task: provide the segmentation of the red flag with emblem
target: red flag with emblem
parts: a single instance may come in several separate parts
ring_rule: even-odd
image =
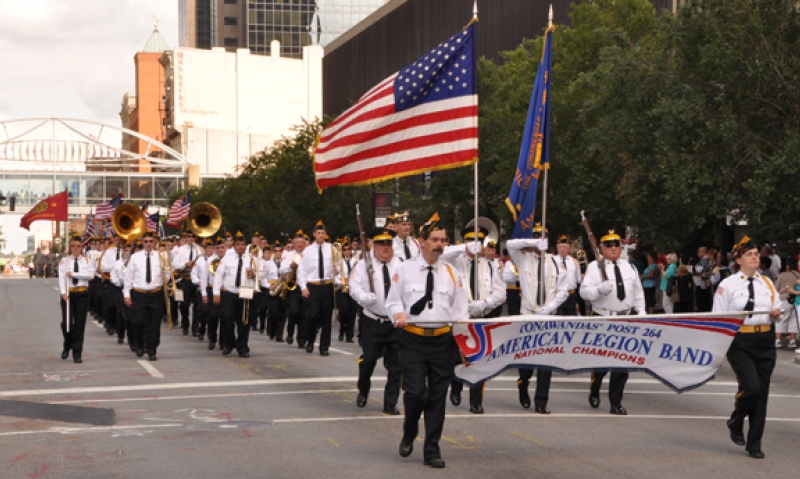
[[[31,210],[22,217],[20,225],[24,229],[29,230],[30,224],[35,221],[43,220],[52,221],[68,221],[68,203],[69,199],[67,190],[62,192],[51,196],[41,201]]]

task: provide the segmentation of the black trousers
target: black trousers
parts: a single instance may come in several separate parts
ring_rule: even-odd
[[[206,304],[203,304],[202,299],[201,288],[196,287],[194,297],[193,305],[194,309],[193,314],[193,323],[192,328],[195,333],[200,336],[204,336],[205,335],[207,320],[207,312],[208,308]],[[213,300],[213,296],[209,299]]]
[[[129,308],[124,303],[124,298],[122,288],[116,286],[112,283],[109,287],[113,289],[113,297],[117,312],[116,319],[116,333],[119,338],[124,340],[127,331],[129,340],[130,342],[131,332],[130,320],[126,317],[130,314],[127,312]]]
[[[302,297],[302,293],[298,287],[294,290],[289,292],[287,298],[287,302],[289,310],[287,329],[287,337],[292,338],[297,328],[297,344],[304,345],[306,341],[306,300]]]
[[[248,343],[250,326],[244,324],[243,318],[244,300],[239,298],[238,294],[222,291],[220,308],[222,323],[220,334],[220,347],[227,349],[235,349],[241,354],[249,351]]]
[[[63,351],[72,350],[74,358],[80,358],[82,353],[87,313],[89,302],[89,292],[83,292],[81,293],[69,293],[70,303],[70,318],[66,319],[66,302],[61,298],[61,309],[62,319],[61,326],[63,338]],[[69,320],[69,331],[66,330],[66,320]]]
[[[108,332],[115,332],[117,328],[117,309],[115,297],[115,292],[118,288],[109,281],[105,279],[102,283],[103,287],[103,316],[107,333]]]
[[[621,406],[621,402],[623,398],[623,394],[625,385],[629,376],[628,372],[615,372],[611,372],[609,387],[609,400],[612,406]],[[603,379],[606,374],[605,370],[598,372],[593,372],[591,377],[590,392],[591,396],[595,397],[599,397]]]
[[[181,316],[180,327],[183,329],[187,329],[191,326],[193,335],[197,330],[196,320],[192,322],[192,317],[190,317],[190,307],[194,302],[195,293],[197,286],[188,279],[182,279],[178,284],[179,289],[183,290],[183,298],[184,300],[178,303]],[[174,315],[173,320],[177,319]]]
[[[769,332],[755,333],[737,333],[727,353],[727,358],[737,378],[739,384],[735,402],[735,408],[727,424],[732,431],[742,433],[744,420],[748,417],[749,427],[745,447],[747,451],[761,451],[761,440],[764,432],[771,375],[776,363],[776,354],[774,344],[774,326]]]
[[[576,309],[577,303],[579,299],[578,296],[577,289],[570,293],[568,297],[557,309],[556,314],[560,316],[574,316],[576,313]]]
[[[93,278],[89,283],[89,309],[98,321],[103,322],[102,311],[102,305],[103,283],[100,278]]]
[[[453,350],[456,346],[452,333],[431,337],[418,336],[403,330],[400,336],[400,361],[405,414],[403,442],[408,443],[414,441],[418,433],[418,422],[424,411],[425,434],[424,445],[424,459],[431,459],[440,457],[439,441],[442,434],[445,416],[447,389],[454,375]]]
[[[514,316],[515,315],[520,315],[521,311],[521,294],[520,289],[516,289],[506,288],[506,302],[508,311],[508,315]]]
[[[263,294],[258,291],[260,290],[254,290],[253,298],[249,304],[248,321],[248,325],[254,330],[258,329],[259,309],[263,300]]]
[[[339,313],[338,317],[339,325],[339,332],[344,335],[347,340],[353,340],[357,311],[357,304],[354,299],[352,299],[350,295],[340,290],[336,292],[337,296],[337,302]]]
[[[539,369],[537,372],[536,388],[534,396],[534,405],[537,407],[543,407],[547,405],[549,398],[549,393],[552,376],[552,371]],[[519,378],[517,382],[518,388],[521,390],[527,390],[534,371],[533,369],[519,369]]]
[[[143,349],[150,355],[155,355],[160,342],[160,335],[161,319],[164,313],[165,303],[163,293],[160,289],[158,292],[148,293],[140,293],[135,291],[131,291],[131,297],[132,305],[129,311],[131,319],[133,335],[133,343],[136,349]]]
[[[401,330],[394,327],[391,321],[383,322],[367,317],[362,318],[362,335],[361,340],[362,354],[358,361],[359,373],[357,385],[358,389],[363,395],[368,396],[371,388],[371,378],[379,358],[383,357],[383,364],[388,372],[387,382],[385,386],[383,400],[386,405],[395,406],[399,398],[401,375],[401,368],[399,360],[399,354]]]
[[[207,304],[205,305],[206,321],[206,328],[204,332],[207,332],[209,344],[216,344],[219,338],[218,333],[220,321],[220,305],[215,305],[213,302],[213,288],[209,286],[207,289]]]
[[[712,308],[712,301],[710,288],[704,289],[696,286],[695,291],[695,295],[697,310],[699,312],[710,312]]]
[[[267,326],[267,322],[269,303],[269,289],[265,288],[261,288],[261,292],[259,296],[260,300],[258,304],[257,313],[259,324],[259,329],[262,333],[266,330]]]
[[[307,285],[310,295],[306,303],[307,313],[305,340],[312,343],[316,342],[317,331],[320,330],[320,351],[328,351],[331,341],[331,325],[333,309],[333,287],[331,284],[325,285]]]
[[[265,297],[268,307],[267,333],[271,339],[273,337],[277,340],[283,340],[283,333],[286,321],[286,305],[287,301],[277,296],[272,296],[267,293],[266,292]]]
[[[170,316],[171,316],[173,322],[173,326],[178,325],[180,320],[179,315],[179,303],[175,300],[174,296],[170,294],[169,299]],[[171,293],[171,286],[167,285],[166,286]],[[166,311],[162,314],[166,315]]]

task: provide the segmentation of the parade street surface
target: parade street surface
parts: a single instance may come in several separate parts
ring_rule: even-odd
[[[736,381],[726,362],[712,382],[680,396],[646,374],[632,374],[624,398],[629,416],[611,416],[605,389],[599,410],[588,407],[589,375],[554,376],[550,399],[551,415],[540,415],[519,406],[513,370],[487,383],[484,415],[470,415],[466,399],[459,408],[448,403],[441,448],[447,467],[443,472],[423,466],[421,437],[411,457],[403,459],[398,453],[403,417],[381,415],[385,369],[377,366],[368,405],[362,410],[355,406],[358,345],[335,341],[327,358],[254,334],[250,339],[251,358],[222,357],[219,350],[209,351],[205,343],[164,326],[157,362],[139,361],[126,345],[120,345],[94,322],[87,323],[83,365],[61,360],[56,280],[5,277],[0,280],[0,459],[3,477],[56,477],[191,478],[244,477],[297,478],[455,477],[630,478],[692,477],[713,478],[793,477],[797,468],[797,446],[800,442],[800,372],[793,350],[780,349],[772,383],[763,449],[767,458],[756,462],[730,440],[725,423],[733,406]]]

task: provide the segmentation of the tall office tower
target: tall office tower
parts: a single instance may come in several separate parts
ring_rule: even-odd
[[[248,0],[179,0],[179,46],[204,49],[209,49],[213,47],[224,47],[230,51],[247,47],[246,28],[246,14]]]

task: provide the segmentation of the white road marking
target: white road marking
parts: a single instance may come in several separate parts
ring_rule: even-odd
[[[139,360],[137,361],[152,377],[160,379],[164,379],[164,375],[147,360]]]
[[[257,392],[237,393],[198,395],[169,396],[157,397],[136,397],[126,398],[104,399],[69,400],[63,401],[48,401],[47,404],[77,404],[98,403],[121,402],[158,401],[170,400],[193,399],[239,397],[274,396],[301,394],[317,394],[340,393],[342,392],[351,393],[357,392],[357,389],[337,389],[315,390],[303,390],[287,391],[267,392],[255,393]]]
[[[143,429],[178,427],[185,427],[181,422],[161,425],[153,424],[124,426],[107,426],[85,427],[76,427],[72,428],[60,427],[52,428],[41,430],[28,430],[8,432],[4,432],[0,433],[0,437],[7,436],[15,436],[35,434],[57,433],[62,434],[90,433],[95,432],[121,431]]]
[[[53,287],[53,288],[55,291],[59,291],[61,290],[57,287]]]
[[[637,415],[617,416],[606,413],[584,414],[558,414],[542,415],[530,413],[524,414],[488,414],[478,415],[466,413],[459,414],[446,414],[446,419],[477,419],[488,418],[533,419],[571,418],[578,419],[618,419],[622,420],[645,419],[661,419],[674,420],[678,419],[695,420],[715,420],[724,421],[728,420],[730,416],[702,416],[680,415]],[[390,416],[382,415],[380,416],[321,417],[317,418],[298,418],[274,419],[270,421],[277,424],[288,423],[344,422],[370,420],[403,420],[405,416]],[[770,422],[800,422],[800,418],[766,418]]]
[[[341,350],[334,348],[329,347],[329,351],[330,351],[345,355],[353,355],[353,353],[347,351]],[[318,349],[320,346],[320,344],[319,343],[315,343],[315,345]]]

